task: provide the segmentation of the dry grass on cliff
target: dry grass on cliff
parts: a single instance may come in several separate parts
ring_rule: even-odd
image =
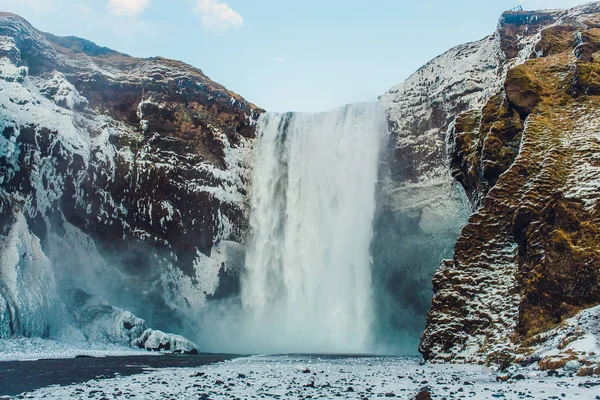
[[[594,94],[600,85],[600,63],[577,60],[574,54],[574,29],[562,27],[545,31],[539,47],[547,50],[548,56],[529,61],[513,70],[509,75],[507,87],[513,86],[511,101],[520,110],[530,107],[534,98],[540,101],[531,110],[524,140],[545,147],[549,156],[544,159],[543,172],[537,176],[537,189],[524,199],[536,215],[525,233],[525,241],[520,245],[526,249],[520,260],[521,282],[524,294],[520,309],[520,318],[518,330],[524,338],[531,338],[556,326],[582,309],[600,303],[600,236],[597,223],[579,200],[566,198],[562,193],[569,190],[569,181],[585,181],[585,176],[572,179],[574,172],[572,162],[576,159],[571,141],[576,135],[585,133],[576,132],[578,126],[586,122],[590,110],[600,109],[600,100]],[[586,32],[585,39],[593,41],[590,46],[595,47],[600,41],[600,30],[593,29]],[[588,132],[591,141],[592,132]]]

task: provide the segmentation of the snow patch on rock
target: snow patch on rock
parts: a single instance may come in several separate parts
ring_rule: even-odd
[[[538,360],[537,366],[543,369],[562,369],[566,371],[573,370],[583,376],[595,374],[600,374],[600,305],[582,311],[575,316],[566,320],[558,327],[537,336],[535,341],[541,343],[534,348],[534,352],[529,356],[521,358],[520,362],[527,363]]]
[[[134,345],[149,351],[165,351],[173,353],[181,353],[186,354],[197,353],[197,347],[194,343],[179,335],[167,334],[161,331],[148,329],[138,338],[133,343]]]

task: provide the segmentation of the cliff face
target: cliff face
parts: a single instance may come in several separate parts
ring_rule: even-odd
[[[386,159],[381,172],[382,181],[375,224],[375,236],[372,248],[374,263],[375,287],[384,289],[377,296],[385,296],[381,303],[392,304],[389,320],[393,327],[414,332],[416,338],[425,324],[425,316],[431,304],[431,279],[441,259],[452,257],[454,245],[472,210],[464,191],[452,177],[447,155],[447,132],[458,113],[483,106],[489,97],[501,88],[504,62],[497,35],[492,35],[480,41],[456,47],[425,65],[403,83],[394,87],[378,99],[388,116],[391,135]],[[410,340],[411,336],[399,338],[404,341]]]
[[[159,58],[137,59],[77,38],[61,38],[39,32],[18,16],[0,13],[0,255],[0,335],[47,335],[63,328],[57,315],[77,305],[65,293],[79,290],[100,296],[145,318],[158,327],[185,332],[185,317],[192,314],[211,296],[220,296],[235,288],[232,276],[238,267],[247,221],[246,204],[249,158],[256,118],[263,111],[211,80],[199,70],[179,62]],[[48,277],[35,271],[34,265],[43,265]],[[52,313],[42,308],[56,303]]]
[[[420,351],[428,360],[499,364],[502,368],[514,361],[527,365],[536,362],[541,369],[570,368],[584,374],[599,372],[597,351],[599,340],[597,324],[589,322],[599,318],[597,305],[600,301],[599,164],[600,4],[594,3],[564,11],[510,12],[503,14],[497,33],[481,41],[456,48],[430,63],[403,85],[383,97],[390,106],[390,119],[399,139],[396,148],[400,156],[420,159],[422,155],[404,151],[406,140],[439,143],[426,152],[438,151],[430,163],[414,162],[421,167],[441,162],[445,140],[451,173],[463,187],[474,209],[455,246],[453,259],[443,262],[433,280],[435,294],[425,330],[421,337]],[[428,97],[410,94],[418,81]],[[417,170],[417,181],[427,175]]]

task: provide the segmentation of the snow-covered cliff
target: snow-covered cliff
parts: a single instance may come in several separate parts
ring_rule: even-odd
[[[598,360],[594,354],[600,339],[589,322],[598,313],[596,308],[585,309],[600,303],[598,213],[600,199],[597,174],[598,134],[598,66],[600,3],[593,3],[564,11],[510,12],[503,14],[496,33],[481,41],[457,47],[429,63],[403,84],[393,88],[380,99],[387,108],[392,130],[396,135],[396,161],[400,164],[399,202],[418,203],[411,194],[416,193],[431,203],[450,191],[451,175],[462,185],[474,211],[457,241],[452,259],[443,262],[433,279],[435,294],[427,320],[427,327],[421,338],[420,350],[428,360],[498,364],[504,367],[515,361],[527,365],[535,363],[542,369],[563,368],[567,363],[581,374],[597,372]]]
[[[425,323],[425,316],[431,304],[431,280],[441,260],[452,256],[454,245],[472,210],[464,191],[452,176],[447,155],[447,133],[457,114],[467,109],[481,107],[486,99],[501,88],[503,59],[498,35],[494,34],[480,41],[456,47],[425,65],[403,83],[394,87],[380,97],[380,102],[387,113],[391,135],[386,163],[382,171],[382,181],[378,215],[375,221],[375,236],[372,250],[375,263],[374,272],[379,293],[381,308],[389,314],[389,324],[396,327],[394,335],[400,330],[408,334],[397,337],[398,341],[407,342],[416,349],[418,337]]]
[[[61,38],[39,32],[18,16],[0,13],[0,336],[55,336],[76,331],[92,340],[125,341],[137,339],[146,327],[145,322],[132,316],[126,321],[116,306],[133,312],[155,327],[184,333],[193,329],[185,323],[209,297],[231,291],[239,261],[247,222],[246,203],[248,158],[253,136],[254,122],[261,111],[238,95],[211,81],[200,71],[182,63],[159,58],[137,59],[77,38]],[[119,338],[102,327],[101,334],[96,327],[114,324],[119,332],[124,325],[126,338]],[[90,307],[87,295],[106,305]],[[148,333],[146,339],[161,341]]]

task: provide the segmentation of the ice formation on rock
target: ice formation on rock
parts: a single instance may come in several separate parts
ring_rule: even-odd
[[[142,316],[152,326],[189,333],[195,329],[189,318],[219,287],[219,279],[237,275],[239,267],[228,262],[229,252],[238,260],[247,224],[245,197],[254,122],[261,111],[236,94],[209,80],[202,72],[182,63],[158,58],[137,59],[77,38],[62,38],[39,32],[18,16],[0,12],[0,245],[0,337],[26,336],[86,338],[91,341],[130,343],[146,330],[145,322],[131,313]]]

